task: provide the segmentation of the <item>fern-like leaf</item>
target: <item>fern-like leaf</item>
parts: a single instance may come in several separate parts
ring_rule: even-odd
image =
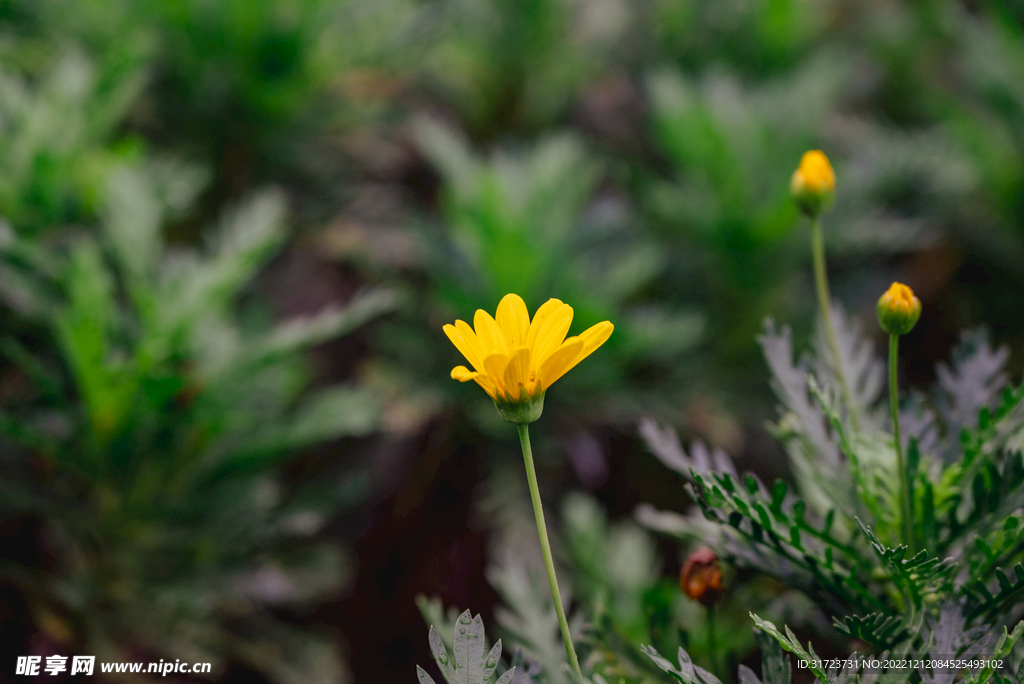
[[[678,667],[674,666],[671,662],[659,654],[654,647],[644,645],[642,650],[658,667],[683,684],[721,684],[720,680],[708,671],[694,664],[686,651],[681,646],[678,651]]]
[[[691,446],[689,454],[681,446],[677,433],[670,427],[660,428],[656,422],[649,418],[641,421],[639,428],[640,434],[649,449],[665,466],[690,479],[692,471],[703,474],[709,474],[713,472],[725,472],[737,477],[737,472],[731,458],[720,448],[709,449],[703,442],[695,441]]]
[[[884,546],[870,529],[858,520],[865,535],[878,556],[890,570],[892,581],[917,608],[921,607],[924,596],[934,593],[939,593],[952,586],[951,576],[956,567],[954,559],[940,559],[930,555],[925,549],[910,558],[906,557],[909,550],[908,546],[902,545],[892,548]]]
[[[784,632],[779,630],[774,623],[763,619],[753,613],[749,613],[757,627],[775,639],[781,648],[794,654],[805,663],[818,679],[824,682],[826,678],[826,672],[821,667],[821,661],[809,642],[805,650],[788,626],[783,626]]]
[[[448,684],[489,684],[501,654],[501,639],[497,641],[488,653],[484,656],[484,633],[482,620],[480,616],[473,617],[468,609],[456,621],[453,640],[453,657],[451,657],[436,630],[431,626],[428,634],[431,650],[437,665]],[[417,665],[417,676],[420,684],[434,684],[433,680],[425,670]],[[509,684],[514,676],[516,667],[512,667],[499,677],[496,684]]]
[[[1000,568],[995,571],[997,585],[992,592],[983,580],[974,580],[964,585],[960,591],[975,603],[969,612],[968,617],[973,619],[1003,608],[1012,600],[1016,600],[1024,590],[1024,565],[1018,563],[1013,569],[1013,578]]]
[[[899,617],[880,613],[873,613],[863,617],[852,615],[845,616],[843,620],[834,619],[834,625],[839,632],[853,639],[858,639],[875,646],[886,647],[907,637],[907,631]]]
[[[940,362],[936,368],[939,389],[936,401],[940,414],[949,435],[959,435],[964,428],[974,427],[982,407],[992,409],[1008,379],[1003,369],[1009,357],[1009,350],[1005,347],[993,350],[987,333],[983,330],[972,330],[961,333],[960,343],[953,353],[951,366]],[[941,454],[944,460],[950,461],[958,456],[958,445],[955,440],[948,440]]]

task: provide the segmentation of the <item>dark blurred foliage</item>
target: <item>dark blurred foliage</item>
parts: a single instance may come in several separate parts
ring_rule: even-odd
[[[100,620],[53,589],[95,561],[72,567],[83,538],[60,522],[68,517],[127,539],[126,594],[99,583],[92,589],[128,612],[142,611],[204,562],[214,594],[237,572],[252,579],[264,568],[313,571],[286,540],[254,544],[288,513],[288,500],[315,501],[322,525],[299,545],[348,555],[349,577],[286,607],[251,591],[239,605],[183,613],[196,625],[224,627],[207,635],[228,679],[288,677],[243,649],[227,650],[227,634],[325,644],[357,681],[410,681],[429,657],[413,596],[433,595],[510,629],[492,608],[511,586],[493,501],[494,477],[520,477],[513,435],[478,388],[449,380],[450,368],[462,362],[440,327],[517,291],[533,311],[550,296],[575,307],[574,332],[605,318],[617,326],[608,343],[555,387],[534,436],[551,527],[570,536],[566,573],[582,615],[622,590],[608,622],[668,650],[681,643],[702,659],[701,625],[671,587],[682,550],[662,540],[639,576],[586,555],[639,542],[639,530],[616,532],[641,500],[681,512],[691,505],[635,436],[637,420],[647,415],[725,449],[766,478],[786,474],[785,460],[760,427],[774,413],[755,337],[766,314],[793,325],[797,342],[811,337],[813,309],[809,228],[788,200],[788,179],[805,149],[822,148],[837,168],[837,202],[824,225],[834,297],[863,317],[892,280],[908,282],[923,299],[925,315],[902,346],[909,383],[924,384],[964,327],[984,323],[1011,349],[1010,375],[1021,370],[1024,227],[1024,5],[966,0],[695,0],[228,0],[7,0],[0,4],[0,190],[3,347],[0,374],[5,490],[0,528],[6,536],[0,609],[10,655],[85,640]],[[138,529],[107,530],[109,512],[133,500],[131,481],[150,487],[201,454],[189,441],[200,424],[241,431],[286,429],[296,419],[303,441],[274,441],[274,458],[257,459],[228,486],[279,495],[259,518],[237,501],[220,501],[241,539],[230,554],[190,547],[221,535],[201,486],[164,492],[164,504],[192,514],[139,513],[148,541],[179,555],[181,575],[156,573],[132,560]],[[283,217],[249,253],[211,227],[270,184]],[[363,288],[386,288],[389,300],[363,310],[368,324],[307,329],[305,352],[286,320],[360,305]],[[339,381],[377,407],[359,435],[340,439],[342,406],[317,413],[316,398]],[[202,295],[191,268],[219,254],[238,268],[216,297]],[[172,646],[170,622],[136,628],[126,628],[121,645],[146,642],[149,654]],[[275,331],[294,342],[258,373],[249,370],[254,343]],[[743,597],[727,598],[736,654],[752,650]],[[226,385],[196,383],[214,356],[240,376]],[[269,204],[257,203],[237,235],[268,219]],[[757,600],[774,606],[780,588],[754,583]],[[246,635],[242,614],[280,626]],[[18,498],[42,486],[42,509]],[[248,459],[242,439],[223,451]],[[659,616],[645,627],[636,606]],[[99,471],[81,473],[85,453]]]

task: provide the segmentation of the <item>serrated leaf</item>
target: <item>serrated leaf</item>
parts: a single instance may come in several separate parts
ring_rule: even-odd
[[[707,475],[717,472],[737,476],[735,467],[730,457],[720,448],[709,449],[703,442],[696,441],[691,444],[689,454],[684,450],[674,429],[670,427],[660,428],[652,419],[645,419],[640,422],[639,433],[650,451],[667,467],[689,479],[692,478],[692,472]]]
[[[432,654],[446,681],[450,684],[455,684],[455,670],[445,646],[435,629],[431,626],[428,633],[428,639]]]
[[[517,668],[513,667],[500,676],[496,682],[496,684],[509,684],[515,676],[515,669]]]
[[[473,624],[472,613],[468,609],[461,614],[456,622],[453,643],[453,660],[455,675],[454,684],[467,684],[469,673],[469,653],[467,632]]]
[[[792,677],[791,663],[779,642],[769,634],[759,629],[754,630],[755,639],[761,651],[762,663],[762,675],[764,679],[764,684],[790,684]]]
[[[484,636],[482,619],[479,615],[472,619],[465,631],[466,663],[466,673],[465,684],[484,684],[483,674]],[[463,622],[460,615],[458,631],[454,644],[459,645]]]
[[[430,676],[430,675],[419,666],[417,664],[417,678],[420,684],[435,684],[434,680]]]
[[[1005,346],[993,351],[987,331],[982,330],[971,330],[961,333],[959,346],[953,351],[952,365],[937,364],[936,371],[939,386],[938,405],[941,417],[949,433],[956,435],[964,429],[978,425],[980,421],[988,421],[988,408],[995,404],[1007,380],[1004,369],[1010,351]],[[955,442],[943,449],[942,455],[945,460],[950,461],[958,456]],[[982,410],[987,410],[985,419],[978,416]]]
[[[789,628],[785,627],[786,633],[784,634],[771,622],[763,619],[751,612],[750,616],[758,627],[773,637],[784,650],[794,653],[800,659],[806,662],[809,668],[821,682],[826,682],[826,672],[816,665],[820,661],[809,643],[807,650],[803,647]]]
[[[986,666],[967,679],[972,684],[983,684],[993,677],[995,670],[993,664],[1008,658],[1014,648],[1024,635],[1024,621],[1020,621],[1011,632],[1007,632],[1005,627],[991,654],[986,656]]]
[[[813,404],[807,393],[807,363],[794,365],[790,328],[786,326],[777,331],[773,319],[766,319],[765,332],[757,339],[771,371],[773,388],[780,400],[796,419],[799,427],[799,434],[806,442],[810,450],[830,466],[839,466],[839,449],[828,436],[825,419]]]
[[[687,652],[680,646],[677,656],[679,663],[678,668],[658,653],[654,646],[641,646],[642,652],[650,658],[658,667],[684,684],[721,684],[720,680],[709,672],[693,664],[691,659]]]
[[[908,634],[900,618],[896,616],[885,615],[881,613],[874,613],[864,616],[848,615],[841,620],[835,619],[834,624],[838,632],[855,639],[859,639],[873,646],[888,647],[902,640]]]
[[[472,618],[471,612],[467,609],[457,619],[454,626],[453,651],[450,659],[443,643],[433,626],[429,628],[428,637],[433,656],[448,684],[488,684],[498,664],[502,650],[501,641],[496,642],[484,657],[485,637],[481,615]],[[509,682],[514,675],[515,667],[513,666],[499,678],[497,682]],[[417,666],[417,673],[421,683],[430,678]]]
[[[482,672],[480,677],[480,681],[485,682],[489,681],[499,661],[502,650],[502,641],[499,639],[484,658],[482,662]]]

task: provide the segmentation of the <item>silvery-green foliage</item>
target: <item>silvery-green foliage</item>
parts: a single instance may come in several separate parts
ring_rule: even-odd
[[[363,291],[344,307],[331,307],[309,317],[264,326],[243,320],[238,300],[286,239],[284,197],[273,190],[251,197],[226,215],[199,247],[172,247],[162,233],[167,223],[180,217],[202,186],[205,174],[182,164],[157,161],[110,170],[98,232],[64,229],[68,239],[54,244],[16,231],[0,247],[0,260],[17,271],[39,306],[20,311],[27,328],[27,341],[8,333],[1,342],[4,355],[31,380],[32,391],[4,407],[0,422],[8,458],[1,460],[4,513],[40,516],[64,561],[55,569],[18,572],[41,609],[68,618],[89,650],[115,661],[144,648],[159,656],[212,662],[219,671],[229,662],[243,663],[281,684],[340,681],[345,667],[331,639],[276,618],[275,611],[307,606],[348,583],[355,567],[347,551],[317,538],[324,525],[366,492],[366,475],[342,472],[298,487],[281,477],[280,466],[302,449],[344,436],[365,435],[376,428],[379,412],[376,397],[354,383],[306,391],[310,377],[301,353],[308,347],[349,332],[395,304],[391,293]],[[49,465],[43,473],[22,467],[29,452]]]
[[[936,368],[938,383],[935,402],[938,414],[947,435],[959,436],[962,430],[974,424],[980,411],[985,407],[990,411],[995,408],[1000,393],[1009,381],[1004,369],[1009,356],[1009,348],[993,349],[986,331],[972,330],[961,334],[959,347],[953,352],[951,364],[940,363]],[[943,447],[942,455],[947,462],[956,458],[958,443],[954,440],[947,440]]]
[[[824,684],[902,684],[911,680],[915,671],[911,668],[892,668],[884,672],[879,668],[862,667],[861,656],[855,651],[841,664],[832,664],[826,667],[810,645],[804,648],[787,626],[782,632],[772,623],[751,614],[758,627],[756,635],[762,654],[762,680],[749,668],[741,663],[737,673],[739,684],[792,684],[792,665],[786,652],[793,653]],[[677,657],[679,664],[678,668],[651,647],[645,645],[643,652],[664,671],[683,684],[716,684],[720,681],[710,673],[694,665],[686,651],[680,647]],[[875,657],[879,660],[906,658],[904,650],[891,653],[885,652]]]
[[[644,646],[642,650],[658,667],[682,684],[721,684],[720,680],[708,671],[693,664],[687,652],[680,646],[677,656],[679,665],[677,667],[663,657],[652,647]]]
[[[786,655],[780,643],[762,630],[758,629],[755,633],[756,640],[761,650],[763,684],[785,684],[791,680],[792,668],[790,660]],[[752,671],[744,665],[740,664],[738,672],[738,677],[741,684],[761,684]]]
[[[485,482],[484,494],[478,503],[482,513],[492,527],[490,561],[486,577],[503,601],[495,610],[495,619],[501,634],[510,643],[522,650],[523,656],[537,666],[541,678],[551,684],[568,684],[569,680],[564,668],[566,656],[537,539],[534,516],[521,472],[508,468],[498,468]],[[567,582],[569,567],[559,562],[557,574],[560,579],[560,592],[567,611],[573,600],[573,585]],[[578,614],[569,613],[570,625],[579,634],[580,622]],[[558,540],[558,531],[553,529],[549,532]]]
[[[659,562],[653,542],[648,533],[631,522],[610,525],[604,512],[595,500],[582,494],[575,494],[567,497],[563,503],[561,516],[567,554],[571,560],[577,594],[586,594],[585,603],[597,613],[610,616],[622,634],[635,642],[647,638],[649,616],[644,612],[643,594],[658,582],[660,574]]]
[[[547,579],[542,565],[525,560],[507,548],[497,554],[487,572],[487,578],[502,599],[502,605],[495,609],[495,619],[502,632],[512,642],[523,650],[524,655],[537,663],[549,684],[568,684],[566,673],[561,669],[566,657]],[[560,581],[560,592],[564,602],[572,601],[572,592]],[[579,626],[578,619],[572,622]]]
[[[485,655],[485,637],[482,620],[479,615],[475,617],[467,610],[458,617],[453,634],[453,647],[451,655],[432,625],[428,635],[431,650],[437,665],[448,684],[489,684],[500,659],[502,648],[500,638]],[[417,665],[417,676],[420,684],[434,684],[434,681],[426,671]],[[514,667],[507,670],[496,680],[496,684],[510,684],[515,673]]]
[[[734,563],[763,571],[814,597],[832,618],[836,632],[865,643],[877,651],[928,653],[948,657],[976,654],[980,644],[993,643],[1022,619],[1017,605],[1024,592],[1024,543],[1020,534],[1024,520],[1024,459],[1015,446],[1024,427],[1024,387],[1006,385],[1006,350],[993,350],[984,333],[965,333],[950,366],[939,366],[939,385],[931,400],[918,392],[903,409],[907,477],[911,484],[915,515],[913,539],[903,539],[899,525],[895,455],[880,375],[882,366],[857,325],[833,309],[840,359],[833,359],[823,334],[817,335],[814,353],[795,362],[790,332],[769,322],[760,340],[782,408],[774,432],[786,447],[797,486],[778,481],[770,489],[752,475],[739,476],[725,454],[709,458],[701,445],[685,454],[674,433],[647,422],[640,431],[657,457],[689,480],[685,486],[706,520],[719,530],[705,538]],[[684,536],[708,532],[705,522],[643,508],[640,519],[656,528]],[[805,655],[791,633],[762,620],[759,625],[795,654]],[[852,404],[845,403],[836,369],[841,366],[851,389]],[[821,681],[853,677],[855,673],[815,672]],[[926,681],[946,681],[950,674],[921,673]],[[1009,633],[1000,648],[1019,639],[1023,627]]]
[[[694,471],[699,473],[726,472],[737,475],[736,469],[730,457],[720,448],[709,449],[702,441],[693,442],[689,455],[683,448],[675,431],[670,428],[660,428],[656,422],[648,418],[641,421],[639,428],[640,434],[649,449],[669,468],[687,477]]]
[[[648,681],[657,676],[657,668],[636,648],[638,643],[657,643],[659,647],[673,648],[679,643],[680,597],[674,581],[661,578],[655,546],[648,533],[631,521],[610,522],[597,502],[581,493],[566,498],[558,516],[548,515],[548,525],[554,546],[561,595],[568,611],[570,627],[584,672],[595,684],[602,677],[611,683],[622,679]],[[523,657],[536,671],[536,681],[567,684],[574,680],[568,666],[536,537],[536,526],[522,474],[510,468],[497,468],[486,481],[478,506],[491,531],[491,551],[487,577],[502,600],[495,610],[496,626],[505,642],[522,650]]]

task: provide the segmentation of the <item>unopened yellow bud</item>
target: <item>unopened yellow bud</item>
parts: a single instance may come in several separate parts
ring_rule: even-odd
[[[824,153],[819,150],[805,152],[798,167],[791,179],[790,189],[792,197],[800,209],[808,215],[817,215],[828,209],[831,205],[834,198],[836,181],[834,172],[828,159]]]
[[[920,317],[922,306],[920,301],[909,287],[903,284],[894,282],[889,289],[879,300],[877,306],[877,315],[881,327],[887,334],[902,335],[910,332]]]

